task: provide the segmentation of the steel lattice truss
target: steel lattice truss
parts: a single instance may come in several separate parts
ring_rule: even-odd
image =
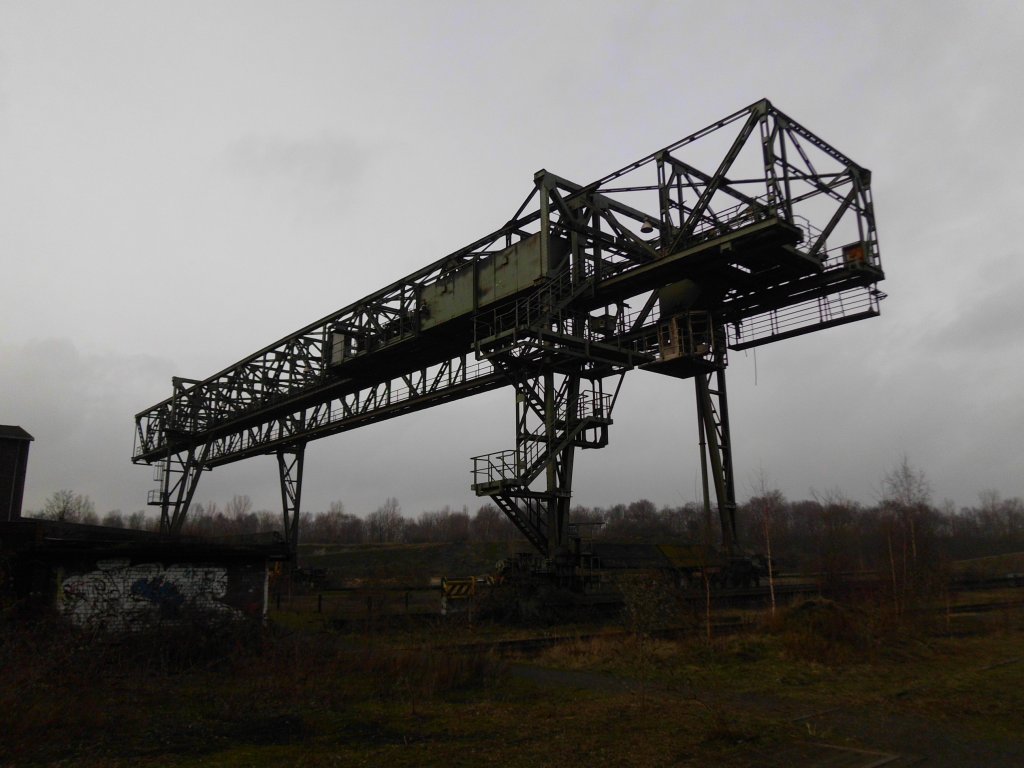
[[[706,375],[710,369],[685,365],[704,356],[724,366],[724,350],[698,345],[695,322],[717,330],[730,349],[742,349],[876,315],[882,297],[875,284],[883,278],[870,187],[871,173],[762,100],[596,181],[582,186],[543,170],[537,173],[529,196],[504,226],[422,269],[314,323],[202,381],[174,379],[172,396],[136,416],[135,463],[160,463],[163,484],[150,498],[163,509],[165,522],[183,517],[201,470],[260,454],[296,455],[307,441],[510,384],[522,366],[575,366],[590,381],[641,366],[678,376]],[[440,293],[448,281],[489,268],[517,246],[537,248],[547,272],[531,290],[491,303],[437,324],[424,297]]]

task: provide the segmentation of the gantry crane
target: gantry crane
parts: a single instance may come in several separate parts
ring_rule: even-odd
[[[161,530],[179,533],[203,471],[264,453],[277,455],[286,538],[293,552],[297,542],[305,445],[312,440],[500,387],[515,388],[516,447],[473,458],[473,490],[492,499],[544,557],[562,556],[569,546],[569,511],[575,450],[606,446],[614,403],[625,372],[638,369],[694,380],[705,505],[710,508],[713,487],[725,553],[734,551],[736,499],[725,380],[728,353],[878,315],[883,294],[876,287],[883,278],[870,189],[871,173],[763,100],[585,186],[540,170],[525,201],[503,227],[201,381],[174,377],[172,396],[137,415],[133,462],[156,465],[158,484],[148,502],[161,508]]]

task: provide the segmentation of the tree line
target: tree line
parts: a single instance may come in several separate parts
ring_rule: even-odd
[[[1019,498],[1003,498],[995,491],[982,492],[976,505],[955,510],[951,503],[934,504],[925,474],[905,460],[885,477],[881,501],[871,505],[859,504],[837,491],[817,494],[811,499],[792,501],[765,484],[737,509],[738,540],[747,552],[770,552],[781,568],[826,573],[884,569],[912,572],[917,564],[1024,551],[1024,502]],[[512,522],[492,504],[484,504],[471,513],[466,507],[424,511],[415,516],[405,516],[397,499],[390,497],[366,517],[348,513],[341,501],[332,502],[326,511],[301,513],[300,544],[355,544],[525,541]],[[645,498],[627,504],[572,508],[569,518],[582,536],[596,540],[657,543],[684,542],[714,546],[718,539],[718,518],[697,503],[659,507]],[[237,495],[225,504],[195,504],[189,511],[183,532],[189,535],[215,537],[283,530],[281,513],[255,509],[248,495]],[[139,511],[126,516],[116,509],[100,517],[89,498],[64,489],[50,496],[42,510],[25,516],[120,527],[155,529],[159,521]]]

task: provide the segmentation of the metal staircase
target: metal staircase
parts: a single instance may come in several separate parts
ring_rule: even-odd
[[[556,375],[550,371],[545,376],[530,377],[517,382],[517,439],[515,448],[473,457],[473,490],[480,496],[490,496],[496,504],[540,551],[547,556],[552,525],[563,524],[551,520],[555,509],[564,506],[567,511],[570,492],[572,454],[575,448],[600,448],[607,444],[614,397],[602,391],[600,378],[587,381],[589,388],[580,391],[581,376],[563,374],[557,388],[553,387]],[[531,485],[546,473],[547,486],[541,490],[531,489]]]
[[[578,400],[576,412],[573,416],[566,412],[564,398],[557,404],[556,427],[557,432],[550,440],[546,435],[522,429],[517,436],[517,445],[514,449],[489,453],[473,458],[473,489],[480,495],[489,495],[510,489],[529,486],[544,470],[552,456],[570,446],[585,448],[600,448],[608,444],[607,428],[612,422],[610,415],[613,396],[587,390]]]
[[[489,496],[536,548],[549,557],[566,538],[574,452],[576,448],[599,448],[607,445],[614,396],[605,392],[602,379],[621,372],[647,357],[617,341],[623,330],[622,314],[593,316],[572,307],[593,288],[593,278],[580,269],[565,268],[552,275],[532,293],[474,318],[474,344],[478,357],[486,358],[515,385],[517,418],[516,448],[473,457],[473,490],[480,496]],[[543,488],[530,488],[543,480]]]

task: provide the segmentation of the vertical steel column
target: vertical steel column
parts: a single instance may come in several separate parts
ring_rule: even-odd
[[[555,429],[556,420],[554,382],[554,372],[549,366],[543,375],[544,401],[544,425],[547,461],[546,472],[546,520],[549,555],[553,555],[561,545],[560,526],[558,511],[557,496],[559,484],[559,476],[556,457],[553,452],[556,440]]]
[[[695,386],[698,432],[700,453],[704,522],[707,533],[710,539],[711,523],[711,502],[708,469],[707,434],[704,412],[704,400],[700,384],[701,374],[695,377]]]
[[[195,446],[190,447],[187,451],[169,452],[163,463],[160,496],[161,517],[160,532],[166,535],[180,535],[189,508],[192,502],[209,450],[209,444],[204,444],[198,454]]]
[[[545,512],[548,556],[555,557],[567,544],[566,507],[560,501],[560,494],[565,481],[563,461],[566,454],[570,455],[569,470],[571,474],[571,456],[573,448],[571,443],[562,450],[558,450],[558,419],[553,362],[549,354],[544,356],[543,366],[544,422],[545,455],[547,459],[546,474]],[[541,187],[540,204],[540,230],[542,234],[540,248],[542,268],[553,274],[548,239],[552,230],[551,223],[551,192],[553,186],[549,178],[545,177]],[[580,279],[574,271],[583,268],[578,259],[573,259],[570,269],[574,281]],[[568,423],[563,423],[562,428],[567,431]],[[567,422],[567,414],[563,419]]]
[[[284,534],[289,554],[293,559],[297,552],[305,444],[303,443],[293,448],[277,452],[282,498]]]
[[[715,327],[715,369],[705,374],[699,374],[694,377],[696,393],[700,439],[704,502],[706,512],[710,512],[710,501],[708,471],[710,467],[716,498],[722,534],[722,547],[726,555],[734,554],[736,543],[736,501],[726,389],[724,347],[718,343],[722,329]],[[711,378],[715,376],[715,389],[711,387]]]
[[[575,436],[579,420],[579,391],[581,378],[577,373],[565,374],[563,397],[555,399],[554,394],[554,374],[550,371],[545,374],[545,388],[550,384],[551,397],[545,396],[546,419],[545,427],[548,444],[547,483],[546,491],[548,552],[551,556],[568,548],[568,524],[575,454]],[[558,410],[560,403],[562,412]]]
[[[716,370],[717,390],[715,394],[718,401],[718,412],[720,431],[720,451],[722,459],[725,500],[722,505],[723,524],[725,548],[727,554],[734,554],[737,540],[736,521],[736,511],[737,507],[735,481],[731,448],[731,434],[728,410],[725,369],[724,365]]]

